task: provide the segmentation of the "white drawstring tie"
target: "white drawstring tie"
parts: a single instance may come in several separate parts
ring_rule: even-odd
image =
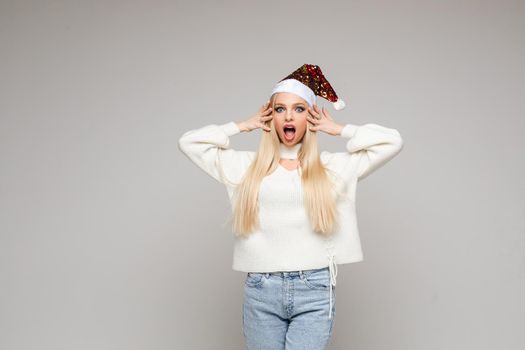
[[[336,285],[337,267],[337,265],[334,258],[336,254],[330,253],[326,256],[328,256],[329,262],[330,284],[329,293],[329,298],[330,302],[329,307],[329,319],[333,318],[332,317],[332,287]]]

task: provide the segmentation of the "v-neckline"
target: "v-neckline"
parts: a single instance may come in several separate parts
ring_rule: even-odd
[[[299,164],[296,168],[292,169],[288,169],[281,164],[279,162],[278,166],[282,168],[284,170],[290,173],[293,172],[297,172],[300,166]]]

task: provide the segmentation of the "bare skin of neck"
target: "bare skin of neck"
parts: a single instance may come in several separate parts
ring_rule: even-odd
[[[296,169],[299,165],[299,161],[296,159],[285,159],[281,158],[279,162],[282,166],[288,170],[292,170]]]

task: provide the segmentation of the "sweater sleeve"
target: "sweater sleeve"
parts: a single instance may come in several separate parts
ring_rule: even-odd
[[[229,148],[230,137],[241,132],[234,120],[227,123],[219,125],[213,124],[185,132],[179,139],[178,145],[180,150],[196,165],[216,180],[226,185],[235,185],[235,182],[240,180],[244,170],[250,163],[253,157],[254,152],[248,151],[239,151]]]
[[[360,126],[351,124],[346,124],[341,131],[341,137],[349,139],[346,144],[346,152],[338,152],[332,153],[324,152],[323,157],[327,163],[338,169],[340,174],[346,179],[356,176],[358,181],[365,178],[397,155],[403,149],[403,140],[399,132],[395,129],[386,127],[376,124],[369,123]]]

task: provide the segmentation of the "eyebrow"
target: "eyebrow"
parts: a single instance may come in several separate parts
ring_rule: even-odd
[[[306,103],[300,102],[296,103],[295,103],[291,106],[299,105],[303,105]],[[286,106],[284,103],[275,103],[275,105],[281,105]]]

